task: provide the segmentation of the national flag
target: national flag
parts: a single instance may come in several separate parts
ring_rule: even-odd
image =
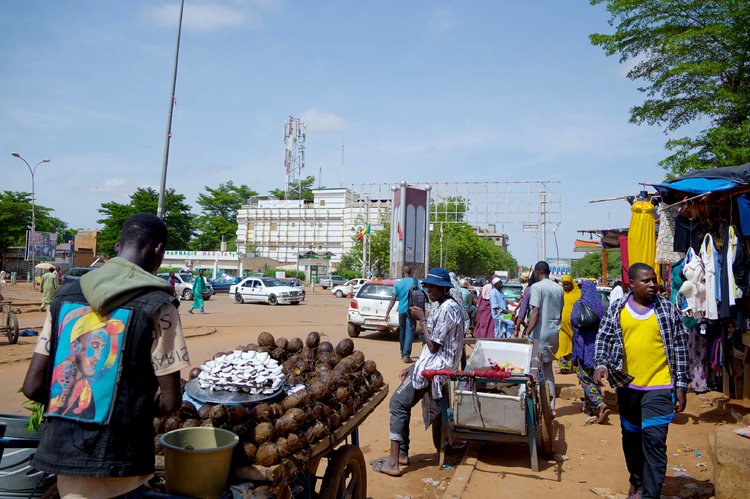
[[[440,229],[440,242],[442,245],[443,239],[443,224],[441,224]]]
[[[370,226],[368,223],[368,226],[361,231],[358,235],[356,239],[357,241],[361,240],[363,236],[370,233]]]
[[[400,224],[400,222],[398,222],[397,229],[398,227],[398,231],[399,241],[402,242],[403,240],[403,235],[402,230]]]

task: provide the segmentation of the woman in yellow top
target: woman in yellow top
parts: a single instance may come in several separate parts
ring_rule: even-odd
[[[581,297],[581,290],[570,275],[562,277],[562,286],[565,292],[564,299],[564,306],[562,312],[561,328],[559,334],[559,347],[556,355],[561,373],[566,374],[572,371],[572,366],[571,359],[572,349],[573,331],[571,323],[571,315],[573,306]]]

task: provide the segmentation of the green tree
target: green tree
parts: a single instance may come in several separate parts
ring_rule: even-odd
[[[430,218],[432,222],[461,222],[465,221],[465,213],[469,210],[470,204],[466,198],[453,196],[447,198],[442,202],[436,203],[431,199],[431,214]]]
[[[314,197],[312,191],[314,187],[315,178],[314,176],[310,176],[305,179],[293,182],[289,185],[289,200],[295,200],[300,199],[300,191],[301,193],[301,199],[306,200],[313,200]],[[285,188],[277,188],[268,192],[278,199],[285,199]]]
[[[205,187],[206,193],[199,193],[197,202],[202,208],[202,214],[196,219],[196,227],[200,234],[191,241],[191,248],[195,250],[212,251],[219,250],[223,235],[228,243],[228,251],[236,251],[237,214],[242,205],[246,203],[250,197],[259,194],[244,184],[237,186],[231,180],[224,184],[219,184],[218,188]]]
[[[571,265],[571,274],[575,277],[585,277],[598,278],[602,276],[603,265],[602,264],[602,252],[596,252],[594,253],[587,253],[584,257],[574,260]],[[607,259],[607,272],[609,278],[621,278],[622,274],[622,268],[620,252],[608,252]]]
[[[374,268],[377,275],[382,275],[390,267],[390,212],[381,214],[380,225],[384,226],[382,230],[372,230],[367,236],[369,248],[369,259],[370,263]],[[354,260],[348,260],[349,262],[356,261],[362,262],[365,237],[357,241],[357,236],[366,226],[363,219],[360,216],[356,221],[352,237],[354,241],[354,245],[349,254]],[[359,266],[361,276],[361,262]]]
[[[496,270],[508,270],[513,277],[517,271],[518,265],[516,260],[505,248],[497,247],[491,239],[479,237],[468,224],[456,223],[445,223],[443,227],[442,259],[443,267],[459,275],[466,276],[491,275]],[[439,266],[441,259],[440,224],[436,224],[430,235],[430,266]]]
[[[158,203],[158,192],[152,188],[138,188],[130,197],[128,205],[114,202],[104,203],[98,211],[105,217],[96,222],[104,226],[97,236],[97,242],[100,254],[107,257],[115,256],[114,247],[119,240],[122,226],[127,218],[136,213],[142,212],[156,214]],[[185,196],[175,193],[175,189],[168,189],[165,194],[164,207],[164,221],[168,229],[167,250],[183,250],[188,248],[189,241],[194,234],[195,216],[191,211],[190,207],[185,201]]]
[[[0,192],[0,268],[4,268],[4,256],[10,247],[17,246],[24,247],[26,239],[26,231],[31,230],[32,220],[32,213],[31,194],[26,192],[12,191],[6,191]],[[51,215],[54,210],[37,204],[34,210],[36,221],[35,228],[37,232],[46,232],[63,233],[67,228],[67,224],[62,220]]]
[[[633,58],[638,61],[628,74],[629,79],[646,82],[639,89],[649,97],[641,104],[630,109],[630,123],[664,126],[665,133],[671,133],[685,125],[702,119],[710,124],[694,138],[686,137],[666,141],[666,148],[673,153],[659,163],[668,172],[667,177],[672,178],[691,170],[743,164],[750,161],[750,29],[750,2],[739,0],[591,0],[591,5],[604,4],[611,17],[609,24],[616,27],[615,34],[591,34],[591,43],[603,47],[607,56],[619,54],[621,63]]]

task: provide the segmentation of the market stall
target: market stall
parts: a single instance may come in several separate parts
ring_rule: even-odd
[[[155,418],[157,469],[164,470],[166,492],[170,494],[203,497],[221,496],[196,494],[190,482],[204,483],[208,480],[194,478],[202,472],[212,474],[207,462],[201,464],[200,453],[207,450],[200,439],[176,438],[178,432],[218,429],[231,434],[226,442],[228,465],[220,489],[230,488],[248,498],[293,497],[348,497],[362,499],[366,497],[366,470],[362,453],[358,446],[358,427],[386,397],[388,389],[374,361],[366,359],[349,338],[335,346],[326,341],[321,342],[318,333],[311,333],[305,340],[277,338],[264,331],[257,342],[239,346],[231,352],[219,352],[190,373],[190,380],[186,383],[182,409],[171,418]],[[179,458],[193,459],[198,465],[170,472]],[[324,458],[328,460],[323,476],[316,476]],[[175,457],[175,453],[193,452],[197,455]],[[216,438],[216,447],[223,444]]]
[[[711,390],[720,391],[729,397],[750,401],[750,317],[750,199],[750,164],[738,166],[694,171],[663,184],[644,185],[637,195],[598,201],[627,200],[631,206],[631,224],[617,239],[621,252],[625,279],[628,266],[636,262],[643,262],[655,268],[664,292],[681,309],[689,336],[691,389],[700,393]],[[610,240],[605,243],[602,233],[602,248],[614,246],[616,234],[608,234]]]

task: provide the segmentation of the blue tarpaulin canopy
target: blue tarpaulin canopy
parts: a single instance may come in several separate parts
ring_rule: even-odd
[[[696,178],[687,178],[685,179],[680,179],[670,182],[662,184],[656,184],[653,186],[662,191],[671,190],[695,194],[701,194],[711,192],[723,191],[731,189],[739,185],[732,180],[724,179]]]

